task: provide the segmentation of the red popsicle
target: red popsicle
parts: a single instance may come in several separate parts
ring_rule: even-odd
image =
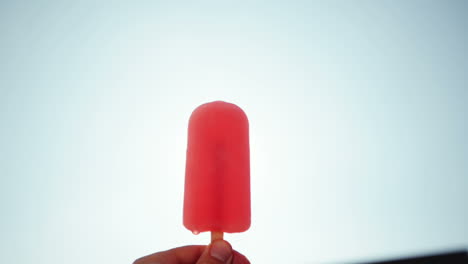
[[[183,223],[185,227],[196,234],[202,232],[209,231],[222,237],[222,232],[234,233],[246,231],[250,226],[251,215],[250,200],[250,176],[249,131],[248,119],[242,109],[233,104],[220,101],[216,101],[201,105],[193,111],[189,121],[185,182],[185,189]]]

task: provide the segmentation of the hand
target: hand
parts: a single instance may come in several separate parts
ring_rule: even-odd
[[[238,252],[233,250],[230,244],[223,240],[216,240],[208,246],[186,246],[172,249],[156,253],[138,259],[132,264],[250,264],[249,260],[244,256]]]

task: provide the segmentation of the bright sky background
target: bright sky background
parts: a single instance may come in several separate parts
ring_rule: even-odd
[[[154,252],[188,244],[205,244],[209,242],[209,234],[194,235],[182,226],[182,210],[187,122],[191,111],[200,104],[215,100],[224,100],[238,104],[249,115],[251,135],[252,227],[246,233],[227,235],[227,240],[254,263],[321,263],[368,260],[468,247],[468,241],[468,52],[467,47],[468,1],[412,1],[151,1],[2,1],[0,9],[0,263],[37,264],[130,263],[138,257]]]

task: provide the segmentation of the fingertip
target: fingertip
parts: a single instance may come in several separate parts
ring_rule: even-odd
[[[211,243],[210,248],[211,249],[209,249],[211,257],[223,262],[223,263],[227,263],[228,261],[231,257],[233,252],[232,247],[227,241],[223,240],[216,240]]]

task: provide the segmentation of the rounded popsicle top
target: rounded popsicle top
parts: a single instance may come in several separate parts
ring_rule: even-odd
[[[187,157],[185,179],[184,212],[183,221],[185,227],[195,233],[208,231],[233,233],[246,231],[250,226],[250,161],[249,138],[249,126],[247,116],[241,108],[234,104],[221,101],[215,101],[198,106],[193,112],[189,120],[188,132]]]
[[[238,120],[242,120],[248,124],[248,120],[247,116],[243,110],[238,106],[234,104],[223,101],[215,101],[206,103],[199,106],[193,111],[190,117],[189,124],[196,121],[194,120],[205,119],[212,120],[217,117],[214,115],[222,116],[226,118],[232,118]]]

